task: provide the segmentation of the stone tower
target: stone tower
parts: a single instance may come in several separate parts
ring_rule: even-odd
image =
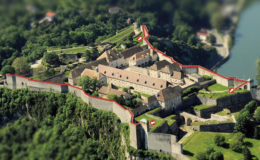
[[[143,136],[141,136],[142,142],[143,146],[144,144],[145,149],[148,149],[148,139],[149,125],[149,121],[146,119],[144,118],[140,120],[140,123],[142,127],[141,135]]]

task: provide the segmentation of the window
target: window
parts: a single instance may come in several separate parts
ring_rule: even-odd
[[[106,74],[106,71],[104,71],[104,74]]]
[[[128,79],[128,76],[125,78]]]
[[[161,89],[163,86],[164,85],[161,85]]]
[[[147,81],[143,82],[146,84],[147,84]]]
[[[120,79],[122,76],[123,75],[120,75]]]
[[[137,82],[139,82],[139,79],[137,79]]]
[[[114,76],[114,73],[112,73],[112,76]]]
[[[153,83],[153,86],[155,86],[155,83]]]

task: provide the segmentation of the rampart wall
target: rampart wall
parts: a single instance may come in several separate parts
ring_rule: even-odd
[[[191,128],[193,130],[199,131],[210,132],[233,132],[234,130],[235,123],[218,123],[220,124],[216,124],[202,125],[192,125]]]

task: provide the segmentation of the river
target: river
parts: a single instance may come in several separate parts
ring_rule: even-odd
[[[259,19],[260,11],[260,2],[256,2],[249,6],[241,13],[239,23],[238,23],[235,35],[235,44],[230,53],[230,57],[228,61],[219,68],[217,69],[217,73],[227,77],[236,77],[240,79],[247,79],[249,78],[254,79],[254,84],[257,84],[256,77],[257,72],[256,67],[256,61],[260,56],[260,17]]]

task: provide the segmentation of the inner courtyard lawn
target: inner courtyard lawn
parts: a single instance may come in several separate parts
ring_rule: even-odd
[[[200,132],[194,131],[196,132],[192,133],[196,135],[192,136],[191,135],[191,139],[187,138],[187,142],[183,142],[183,153],[191,159],[196,160],[194,156],[199,152],[204,151],[205,151],[208,146],[209,146],[213,147],[215,151],[219,151],[223,153],[224,157],[225,160],[244,160],[243,155],[244,154],[235,152],[229,148],[230,143],[235,140],[236,140],[236,133],[224,133],[204,132]],[[260,158],[260,140],[253,139],[249,138],[245,138],[244,141],[246,145],[249,149],[254,157]],[[224,136],[225,136],[226,142],[226,144],[222,147],[216,146],[214,142],[214,138],[216,134],[220,134]]]

